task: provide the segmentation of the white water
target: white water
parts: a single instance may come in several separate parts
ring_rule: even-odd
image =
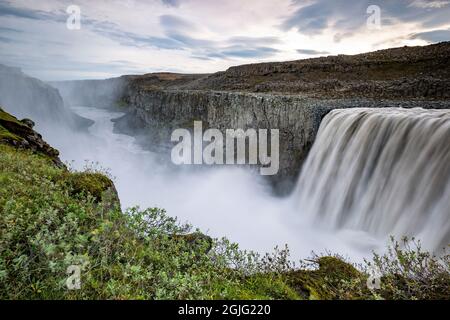
[[[390,235],[400,237],[405,235],[418,237],[427,249],[438,251],[450,243],[450,110],[394,109],[356,109],[334,110],[325,117],[321,124],[316,140],[303,169],[293,196],[298,215],[306,216],[330,230],[353,230],[357,232],[366,232],[382,241]]]
[[[328,250],[346,255],[356,260],[369,255],[372,250],[385,243],[378,242],[364,232],[344,230],[339,232],[325,230],[320,226],[314,226],[308,217],[301,217],[292,206],[292,199],[280,199],[269,194],[268,187],[259,176],[238,168],[227,168],[202,171],[187,170],[174,172],[157,162],[154,154],[143,150],[134,143],[134,139],[128,136],[112,133],[113,123],[109,120],[121,116],[120,113],[94,108],[78,107],[73,110],[80,115],[96,121],[87,134],[71,133],[45,134],[50,143],[60,150],[62,160],[72,162],[75,168],[82,170],[86,160],[98,162],[105,168],[109,168],[115,180],[123,208],[138,205],[142,208],[155,206],[166,209],[169,215],[176,216],[182,221],[187,221],[213,237],[227,236],[231,241],[238,242],[241,248],[255,250],[263,253],[272,250],[276,245],[281,246],[288,243],[293,258],[307,258],[312,251],[321,252]]]
[[[225,236],[242,247],[263,253],[288,243],[294,259],[308,257],[312,251],[319,252],[331,251],[345,255],[356,261],[370,256],[372,250],[381,251],[387,243],[389,235],[416,235],[430,248],[435,249],[449,241],[450,191],[450,111],[437,111],[389,109],[357,109],[335,110],[324,118],[314,145],[304,166],[296,189],[290,198],[282,199],[272,196],[268,187],[259,175],[238,168],[226,167],[222,169],[200,170],[187,169],[174,171],[156,160],[156,154],[140,149],[132,137],[113,133],[112,119],[123,114],[95,108],[79,107],[73,111],[96,122],[87,133],[47,133],[46,138],[61,151],[61,159],[73,162],[74,168],[83,169],[86,160],[100,163],[102,167],[111,169],[123,208],[138,205],[142,208],[157,207],[166,209],[169,215],[178,217],[182,222],[187,221],[213,237]]]

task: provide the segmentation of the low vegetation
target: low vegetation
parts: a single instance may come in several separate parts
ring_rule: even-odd
[[[111,178],[92,169],[85,172],[78,172],[56,165],[54,160],[43,154],[7,144],[5,139],[0,145],[0,299],[450,299],[449,255],[438,258],[421,250],[420,244],[406,239],[401,244],[394,242],[388,254],[375,257],[363,266],[354,266],[338,256],[315,256],[296,265],[290,261],[288,248],[278,249],[264,256],[240,250],[238,245],[223,239],[212,239],[169,216],[162,210],[132,208],[122,212]],[[68,290],[69,266],[79,266],[82,285],[79,290]],[[367,283],[374,268],[380,272],[379,286],[372,288]]]

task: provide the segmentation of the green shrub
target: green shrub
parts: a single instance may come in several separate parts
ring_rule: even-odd
[[[111,179],[98,173],[74,173],[54,167],[45,157],[0,144],[0,298],[13,299],[196,299],[219,298],[230,299],[238,297],[255,298],[287,298],[293,296],[278,279],[264,278],[248,280],[247,266],[251,264],[254,256],[238,250],[237,246],[225,240],[214,240],[191,233],[190,225],[182,225],[159,209],[140,210],[135,207],[122,214],[118,205],[110,202],[118,200],[101,196],[106,188],[111,187]],[[81,266],[82,290],[68,290],[66,286],[67,268],[72,265]],[[238,266],[243,260],[247,263]]]
[[[381,274],[379,295],[386,299],[410,299],[414,300],[419,299],[441,299],[450,300],[450,256],[446,251],[438,256],[436,256],[422,249],[421,243],[414,238],[410,239],[404,237],[400,242],[392,238],[391,243],[386,254],[382,255],[374,254],[373,261],[367,261],[367,270],[375,268]]]
[[[110,189],[114,188],[113,182],[106,176],[100,173],[90,172],[77,172],[68,174],[64,179],[63,182],[68,184],[73,196],[82,194],[86,195],[91,194],[96,200],[100,201],[104,192]]]

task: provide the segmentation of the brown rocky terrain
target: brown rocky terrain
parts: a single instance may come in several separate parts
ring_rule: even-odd
[[[355,55],[342,55],[283,62],[250,64],[232,67],[224,72],[220,72],[209,75],[187,75],[162,73],[128,77],[132,84],[146,89],[172,89],[238,91],[297,94],[320,98],[341,98],[360,97],[394,99],[405,98],[445,99],[450,97],[450,41],[433,45],[421,47],[403,47]]]

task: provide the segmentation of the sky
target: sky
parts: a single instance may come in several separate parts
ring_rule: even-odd
[[[296,60],[306,58],[339,54],[353,54],[406,45],[423,45],[450,40],[450,0],[219,0],[70,0],[18,0],[12,1],[0,0],[0,64],[18,67],[28,74],[46,81],[82,79],[100,79],[129,74],[139,74],[162,71],[188,73],[208,73],[224,70],[231,66],[258,62]]]

